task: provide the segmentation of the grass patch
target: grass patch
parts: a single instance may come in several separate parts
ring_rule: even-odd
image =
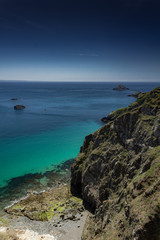
[[[129,109],[124,107],[122,108],[121,108],[117,110],[112,112],[111,114],[113,117],[114,118],[115,118],[127,112],[128,110]]]
[[[7,220],[1,217],[0,220],[0,226],[4,226],[9,224]]]

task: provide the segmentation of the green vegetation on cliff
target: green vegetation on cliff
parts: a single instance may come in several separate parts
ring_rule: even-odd
[[[71,190],[73,194],[77,194],[82,197],[85,203],[88,204],[94,213],[89,215],[82,237],[83,240],[123,240],[160,240],[160,87],[150,92],[143,94],[139,94],[137,100],[128,107],[113,112],[103,119],[106,123],[102,128],[86,137],[80,151],[79,155],[72,166],[71,175]]]

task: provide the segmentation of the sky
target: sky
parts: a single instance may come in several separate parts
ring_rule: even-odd
[[[73,0],[0,0],[0,80],[23,80],[46,81],[151,81],[160,81],[160,0]]]

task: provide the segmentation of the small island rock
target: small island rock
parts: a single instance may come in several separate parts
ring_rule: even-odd
[[[19,98],[12,98],[9,100],[16,101],[14,100],[19,100]]]
[[[120,91],[129,90],[129,88],[128,88],[123,85],[119,85],[116,87],[112,89],[115,90]]]
[[[16,110],[21,110],[27,107],[24,106],[22,105],[15,105],[14,108]]]

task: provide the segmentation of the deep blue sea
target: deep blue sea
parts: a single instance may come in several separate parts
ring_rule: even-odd
[[[139,91],[146,92],[158,86],[160,83],[123,83],[131,90],[121,92],[111,90],[118,83],[76,83],[70,82],[66,83],[46,82],[28,82],[0,81],[0,186],[5,186],[10,179],[21,176],[28,173],[43,172],[51,169],[54,165],[75,157],[77,156],[85,136],[95,131],[103,125],[100,119],[118,108],[126,106],[135,100],[135,99],[126,95]],[[25,110],[16,111],[13,106],[17,104],[22,104],[26,106]],[[16,101],[9,100],[12,98],[20,99]]]

